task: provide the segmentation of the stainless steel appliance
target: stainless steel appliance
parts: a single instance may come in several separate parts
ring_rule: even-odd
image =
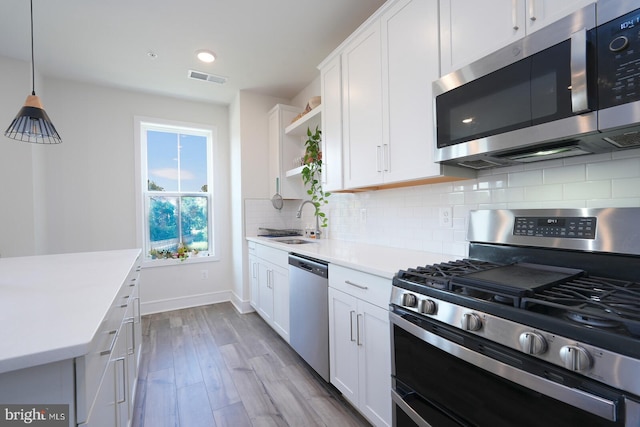
[[[613,209],[483,210],[471,212],[469,222],[469,258],[398,271],[394,279],[390,307],[392,330],[392,389],[394,426],[474,426],[478,427],[607,426],[640,426],[640,232],[638,228],[640,208]]]
[[[295,254],[289,254],[290,309],[290,345],[325,381],[329,382],[329,326],[328,303],[328,266],[325,262]]]
[[[436,162],[479,169],[609,151],[640,146],[640,11],[638,2],[631,0],[600,0],[462,69],[445,76],[433,83],[436,130]]]

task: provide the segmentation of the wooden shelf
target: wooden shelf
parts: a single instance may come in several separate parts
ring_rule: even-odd
[[[318,106],[285,128],[285,134],[289,135],[298,136],[307,136],[307,127],[314,131],[316,126],[320,126],[320,121],[321,115],[322,105]]]

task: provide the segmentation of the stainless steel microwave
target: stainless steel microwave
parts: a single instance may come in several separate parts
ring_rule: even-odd
[[[631,0],[600,0],[484,58],[441,78],[433,83],[436,148],[436,162],[479,169],[640,147],[640,11],[638,2]]]

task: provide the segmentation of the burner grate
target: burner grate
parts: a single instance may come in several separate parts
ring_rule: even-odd
[[[576,322],[595,327],[625,326],[632,335],[640,336],[640,283],[635,282],[595,277],[582,277],[539,292],[529,298],[523,298],[523,308],[527,309],[536,305],[542,305],[564,310],[566,318]]]
[[[438,289],[447,290],[451,289],[450,283],[452,278],[457,276],[496,267],[501,265],[490,262],[472,259],[462,259],[453,261],[402,270],[399,271],[396,277],[401,280],[416,285],[420,285]]]

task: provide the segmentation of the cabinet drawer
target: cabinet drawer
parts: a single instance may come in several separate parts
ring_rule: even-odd
[[[262,245],[257,245],[256,250],[257,256],[262,259],[281,267],[288,268],[288,252],[281,250]]]
[[[329,286],[356,297],[384,309],[388,309],[392,283],[391,279],[385,278],[344,267],[332,264],[329,264]]]

